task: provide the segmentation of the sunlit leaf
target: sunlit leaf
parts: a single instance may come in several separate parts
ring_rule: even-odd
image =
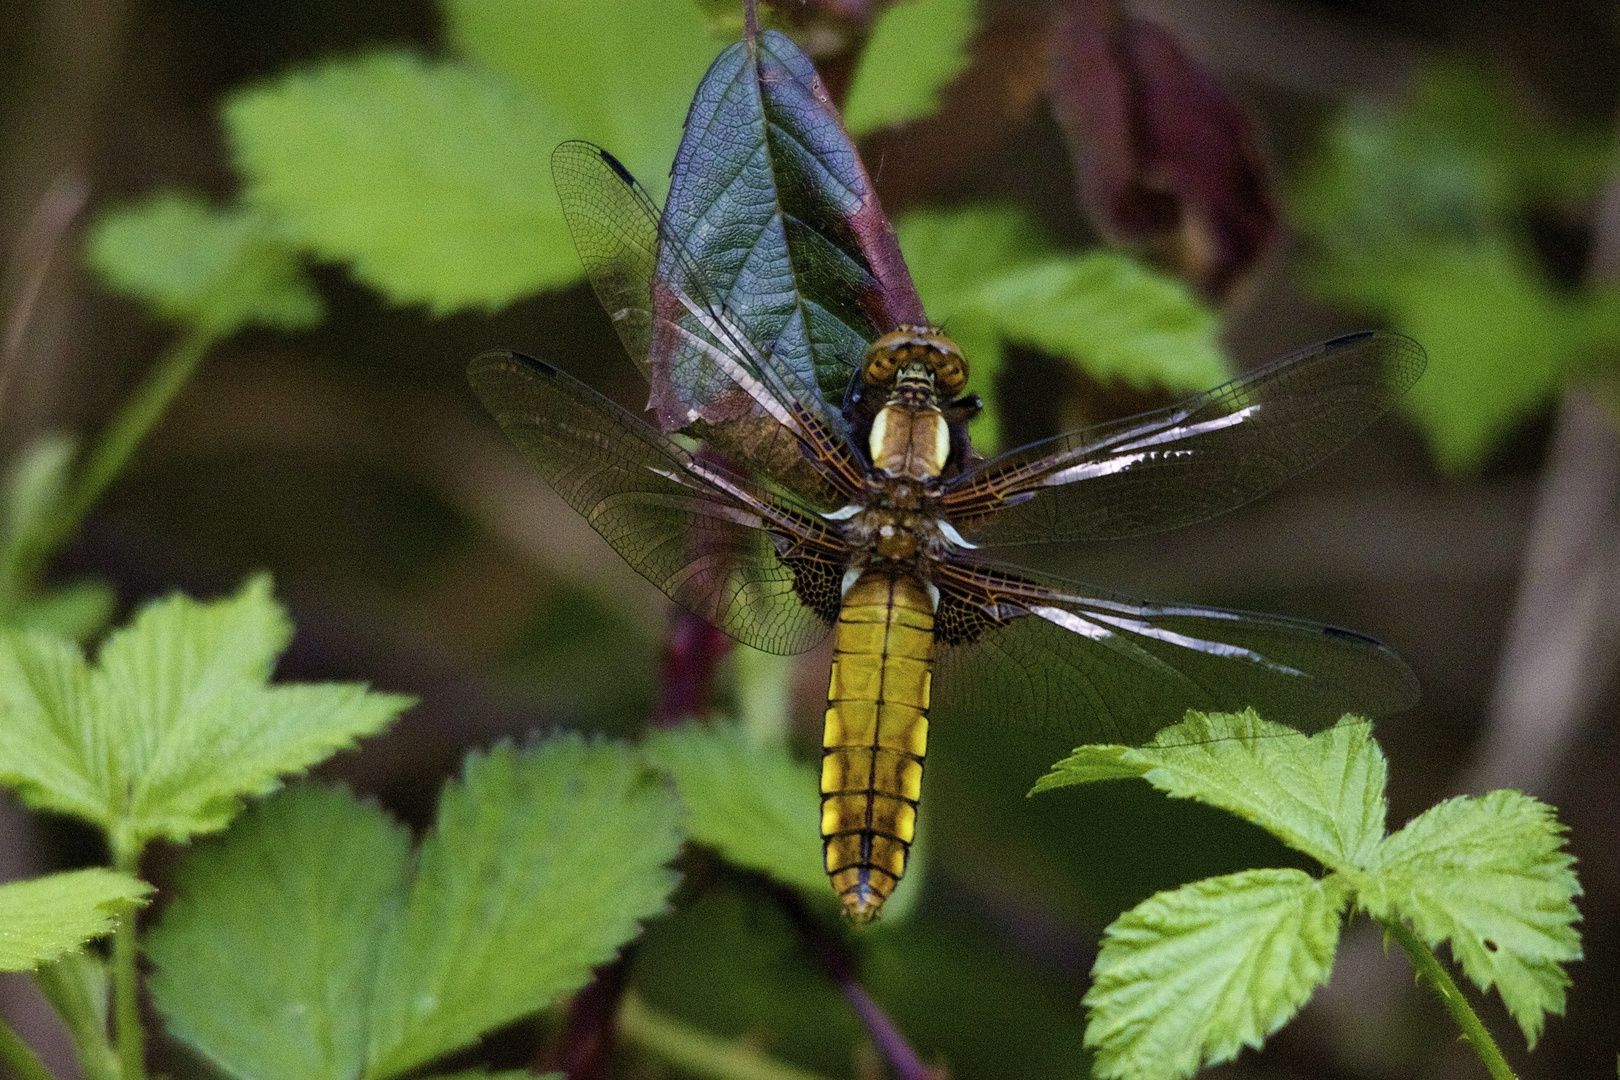
[[[688,811],[687,832],[692,840],[715,849],[735,864],[760,871],[819,896],[830,894],[820,855],[818,782],[815,771],[790,757],[783,747],[754,744],[736,724],[711,727],[690,724],[651,733],[643,746],[650,762],[671,776]]]
[[[172,884],[173,896],[145,945],[154,970],[149,986],[172,1034],[208,1058],[229,1076],[266,1080],[354,1080],[366,1063],[366,1003],[373,992],[381,950],[405,900],[410,861],[409,832],[378,809],[336,788],[302,787],[283,793],[248,811],[226,835],[200,845],[182,862]]]
[[[215,208],[191,195],[170,192],[150,196],[142,202],[109,211],[95,222],[88,240],[88,258],[93,268],[116,290],[143,300],[164,318],[197,325],[221,335],[252,324],[291,330],[312,326],[322,318],[322,304],[299,264],[298,255],[265,214],[251,207]]]
[[[720,46],[707,32],[705,15],[692,0],[597,0],[587,5],[568,0],[442,0],[449,42],[463,55],[530,88],[567,127],[567,138],[585,138],[609,149],[657,193],[663,189],[693,91]]]
[[[993,387],[1004,341],[1026,345],[1075,362],[1096,379],[1180,390],[1204,389],[1230,378],[1230,369],[1218,344],[1219,318],[1182,285],[1119,254],[1099,251],[1076,255],[1056,254],[1022,212],[1010,206],[983,205],[948,211],[918,211],[900,220],[897,232],[928,309],[964,350],[977,388]],[[974,426],[976,440],[987,445],[993,414],[988,410]]]
[[[632,750],[622,745],[561,735],[524,752],[504,747],[468,759],[464,779],[441,794],[437,822],[423,846],[404,915],[383,959],[371,1014],[368,1078],[392,1077],[466,1045],[488,1030],[544,1008],[555,998],[585,985],[592,967],[605,962],[640,931],[640,923],[661,911],[677,877],[664,865],[676,855],[681,839],[679,802]]]
[[[927,116],[939,108],[941,91],[970,65],[968,48],[976,26],[976,0],[912,0],[884,8],[874,23],[853,76],[845,102],[844,123],[853,136]]]
[[[0,971],[20,971],[33,969],[79,947],[87,940],[110,931],[118,917],[144,902],[152,887],[126,874],[97,867],[0,885]]]
[[[1235,714],[1189,712],[1186,720],[1161,732],[1152,744],[1139,748],[1083,746],[1036,783],[1036,792],[1077,783],[1124,777],[1130,769],[1173,797],[1190,798],[1225,809],[1256,824],[1331,868],[1352,868],[1368,864],[1384,833],[1386,763],[1367,723],[1347,717],[1337,726],[1311,736],[1262,720],[1251,710]]]
[[[1347,890],[1335,877],[1321,882],[1296,869],[1250,871],[1200,881],[1150,898],[1109,925],[1093,971],[1093,986],[1084,999],[1091,1016],[1085,1044],[1096,1052],[1094,1074],[1117,1080],[1152,1080],[1191,1076],[1203,1065],[1234,1059],[1241,1047],[1258,1047],[1266,1036],[1290,1019],[1331,972]]]
[[[574,125],[542,96],[527,86],[472,65],[427,61],[405,54],[385,54],[299,71],[234,95],[225,108],[225,122],[250,201],[273,210],[291,238],[322,258],[352,262],[355,274],[397,303],[425,303],[439,314],[467,307],[496,309],[521,296],[574,281],[580,273],[560,212],[545,180],[551,149],[574,132]]]
[[[1484,991],[1495,986],[1533,1048],[1549,1011],[1562,1016],[1569,978],[1561,965],[1582,957],[1574,898],[1582,893],[1573,870],[1574,858],[1564,848],[1565,828],[1554,819],[1552,807],[1513,791],[1494,791],[1482,797],[1455,797],[1429,809],[1384,841],[1377,853],[1377,872],[1362,891],[1361,902],[1376,918],[1405,918],[1431,947],[1445,940],[1471,980]]]
[[[107,830],[118,843],[135,846],[160,834],[176,840],[223,827],[245,797],[270,791],[286,774],[297,773],[391,722],[412,699],[368,692],[362,684],[267,684],[273,664],[292,632],[284,614],[271,597],[268,578],[252,578],[235,597],[205,604],[177,595],[150,605],[105,642],[93,667],[72,641],[37,631],[0,634],[0,775],[30,805],[80,817]]]

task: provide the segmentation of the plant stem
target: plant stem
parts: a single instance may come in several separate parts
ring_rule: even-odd
[[[216,331],[203,325],[188,326],[156,363],[102,434],[77,471],[75,483],[43,534],[33,538],[27,558],[19,573],[20,580],[31,581],[56,552],[78,531],[91,509],[130,460],[139,444],[153,429],[220,336]]]
[[[110,1040],[107,1024],[107,971],[100,960],[85,954],[68,954],[34,971],[34,982],[66,1026],[73,1041],[80,1068],[87,1080],[121,1080],[121,1069],[117,1052]]]
[[[650,1009],[635,993],[626,993],[621,1002],[618,1015],[619,1029],[623,1036],[680,1070],[716,1080],[823,1080],[819,1076],[774,1060],[742,1042],[721,1038]]]
[[[827,978],[838,988],[868,1032],[877,1050],[888,1063],[899,1080],[939,1080],[939,1075],[925,1065],[894,1022],[861,983],[857,975],[855,958],[846,944],[827,930],[808,909],[797,892],[790,887],[766,880],[765,885],[813,953]]]
[[[144,1080],[144,1034],[140,1013],[136,911],[130,910],[119,920],[113,935],[112,964],[115,1038],[123,1080]],[[140,844],[115,832],[112,839],[115,869],[134,875],[138,868]]]
[[[0,1062],[19,1080],[55,1080],[53,1075],[38,1056],[15,1032],[8,1024],[0,1020]]]
[[[1384,931],[1398,943],[1411,961],[1419,977],[1431,985],[1460,1027],[1464,1038],[1472,1047],[1494,1080],[1516,1080],[1515,1075],[1503,1056],[1498,1046],[1447,971],[1432,951],[1414,932],[1398,919],[1378,920]]]

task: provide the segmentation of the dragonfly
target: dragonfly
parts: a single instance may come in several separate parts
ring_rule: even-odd
[[[617,553],[673,601],[742,643],[774,654],[795,654],[834,638],[821,757],[821,829],[825,870],[847,916],[860,923],[874,918],[903,876],[915,836],[930,718],[1009,725],[1078,743],[1143,744],[1191,710],[1256,710],[1302,731],[1320,730],[1347,713],[1381,716],[1414,704],[1417,680],[1395,652],[1367,636],[1299,619],[1142,600],[1019,566],[1018,554],[1034,545],[1135,537],[1191,524],[1247,503],[1318,462],[1385,413],[1423,371],[1424,351],[1401,334],[1365,331],[1318,344],[1176,405],[980,458],[966,430],[981,401],[968,391],[969,359],[936,325],[893,325],[843,361],[850,374],[841,400],[776,355],[745,294],[727,296],[625,168],[603,148],[573,141],[556,149],[552,166],[570,228],[594,287],[633,357],[644,367],[653,348],[693,378],[716,380],[736,401],[736,423],[704,427],[710,445],[692,446],[604,397],[549,362],[509,351],[482,355],[468,369],[473,390],[538,473]]]

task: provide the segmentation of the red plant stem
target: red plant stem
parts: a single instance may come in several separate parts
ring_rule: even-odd
[[[876,1048],[889,1064],[898,1080],[943,1080],[942,1075],[926,1067],[894,1022],[858,980],[854,956],[845,943],[826,929],[807,909],[798,893],[788,887],[772,882],[769,887],[774,897],[815,956],[824,973],[838,988],[866,1029]]]
[[[664,648],[657,700],[652,724],[661,727],[672,726],[690,718],[702,716],[708,711],[718,666],[731,647],[730,639],[706,621],[682,609],[675,609]]]
[[[573,997],[563,1030],[549,1049],[540,1071],[561,1071],[571,1080],[607,1080],[616,1038],[616,1015],[628,982],[629,950],[629,946],[618,958],[595,969],[592,981]]]

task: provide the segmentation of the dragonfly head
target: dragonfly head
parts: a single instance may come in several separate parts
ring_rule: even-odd
[[[958,346],[932,326],[902,325],[873,341],[866,351],[862,372],[863,380],[868,386],[879,389],[893,389],[899,379],[924,373],[929,376],[934,390],[944,400],[954,399],[964,388],[968,379],[968,365]]]

